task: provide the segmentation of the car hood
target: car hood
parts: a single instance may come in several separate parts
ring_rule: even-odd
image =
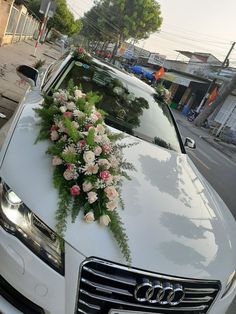
[[[208,186],[186,155],[167,150],[150,143],[139,140],[137,145],[124,150],[126,159],[132,162],[137,171],[130,172],[131,181],[125,181],[122,187],[122,195],[125,205],[125,210],[119,212],[128,236],[132,259],[132,266],[155,272],[178,276],[206,279],[214,279],[225,281],[230,273],[235,267],[236,253],[235,238],[235,221],[224,204],[212,188]],[[39,129],[36,125],[37,121],[33,109],[34,105],[27,105],[24,109],[18,122],[5,155],[1,168],[1,176],[5,181],[18,195],[31,210],[51,228],[55,230],[55,211],[57,207],[58,195],[52,184],[52,169],[50,157],[45,154],[48,143],[45,141],[34,144]],[[94,256],[121,263],[125,263],[118,247],[109,229],[101,226],[97,223],[87,224],[82,221],[82,212],[73,224],[69,218],[65,238],[66,242],[86,257]],[[127,141],[137,141],[134,137],[129,137]]]

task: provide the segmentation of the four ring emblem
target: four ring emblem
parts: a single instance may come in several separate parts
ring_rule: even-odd
[[[152,282],[148,281],[150,280],[145,279],[142,283],[136,285],[135,289],[134,294],[135,299],[140,302],[148,302],[152,304],[158,303],[162,305],[166,305],[168,304],[172,306],[177,305],[184,299],[185,293],[183,288],[182,285],[178,284],[172,284],[168,282],[161,283],[161,282],[157,280]]]

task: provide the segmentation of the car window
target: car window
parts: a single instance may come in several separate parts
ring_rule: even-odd
[[[57,60],[50,65],[48,69],[44,79],[43,86],[44,87],[54,75],[59,69],[62,64],[67,56],[68,56],[69,52],[67,52]]]
[[[102,99],[96,106],[107,113],[106,123],[111,126],[142,139],[166,148],[180,152],[181,151],[179,139],[176,130],[174,122],[167,105],[163,103],[158,102],[154,89],[137,79],[129,76],[114,68],[107,66],[97,60],[89,63],[78,61],[74,61],[61,78],[56,87],[62,89],[67,88],[68,83],[72,79],[75,85],[82,87],[83,92],[87,92],[92,91],[102,95]]]

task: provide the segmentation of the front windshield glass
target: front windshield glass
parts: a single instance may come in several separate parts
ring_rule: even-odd
[[[97,60],[93,59],[93,61],[86,63],[82,61],[74,61],[68,72],[62,78],[56,88],[65,89],[71,78],[76,86],[80,86],[85,93],[92,91],[102,95],[102,100],[95,105],[104,111],[108,114],[106,120],[107,124],[134,136],[166,148],[180,152],[181,151],[178,136],[176,132],[175,126],[167,105],[157,102],[154,89],[139,80],[124,73]]]

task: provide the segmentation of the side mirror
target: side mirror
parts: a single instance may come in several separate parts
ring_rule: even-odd
[[[188,137],[187,136],[184,144],[184,146],[185,146],[189,148],[194,149],[196,148],[196,144],[194,140]]]
[[[16,71],[18,76],[22,79],[30,84],[32,88],[33,87],[36,86],[37,79],[39,74],[37,70],[35,68],[25,65],[21,65],[17,67]]]

